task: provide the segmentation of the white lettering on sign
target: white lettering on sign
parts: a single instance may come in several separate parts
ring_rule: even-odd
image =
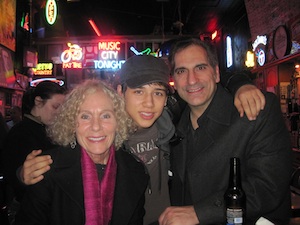
[[[257,36],[256,40],[254,41],[252,45],[253,49],[254,52],[255,50],[259,44],[261,44],[266,45],[267,43],[267,37],[265,36]]]
[[[120,69],[121,67],[125,62],[125,60],[118,61],[116,60],[94,60],[94,63],[95,69]]]
[[[118,51],[102,51],[101,54],[101,58],[105,60],[110,59],[117,59],[118,57]]]

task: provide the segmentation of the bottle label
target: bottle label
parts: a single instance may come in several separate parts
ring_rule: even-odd
[[[241,209],[234,209],[228,208],[227,211],[227,225],[242,225],[243,223],[243,210]]]

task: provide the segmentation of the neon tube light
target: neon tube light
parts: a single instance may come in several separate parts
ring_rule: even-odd
[[[57,18],[57,5],[55,1],[56,0],[48,0],[46,4],[45,10],[46,18],[47,22],[51,25],[53,25],[55,22]]]
[[[216,31],[212,33],[212,35],[211,39],[214,40],[217,36],[218,32]]]
[[[231,37],[229,36],[227,36],[226,39],[226,54],[227,64],[227,68],[231,67],[233,64],[233,60],[232,45]]]
[[[136,50],[132,45],[130,48],[130,49],[134,54],[139,55],[143,55],[144,54],[149,55],[151,53],[151,49],[150,48],[146,48],[146,49],[140,52]]]
[[[89,20],[88,20],[93,29],[97,35],[97,36],[101,36],[102,35],[100,31],[93,20],[91,19]]]

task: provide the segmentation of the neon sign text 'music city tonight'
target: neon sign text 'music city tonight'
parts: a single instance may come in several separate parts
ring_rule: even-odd
[[[100,59],[98,60],[94,60],[94,65],[95,69],[120,69],[125,60],[118,60],[118,54],[120,50],[120,44],[122,44],[118,41],[114,42],[110,41],[112,42],[100,42],[98,43],[98,47]]]

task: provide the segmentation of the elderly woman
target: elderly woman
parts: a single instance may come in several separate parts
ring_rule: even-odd
[[[63,146],[43,154],[50,154],[53,160],[50,171],[45,174],[45,178],[40,182],[29,187],[16,218],[16,224],[43,224],[64,225],[68,224],[77,225],[113,225],[117,224],[121,225],[132,224],[137,225],[143,223],[144,207],[144,193],[149,178],[140,162],[122,148],[122,143],[135,128],[131,120],[125,112],[123,99],[118,96],[114,90],[101,82],[89,80],[72,90],[61,107],[61,111],[48,131],[50,137],[58,144]]]

